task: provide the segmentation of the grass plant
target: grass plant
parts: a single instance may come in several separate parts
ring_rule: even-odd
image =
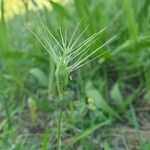
[[[64,36],[61,28],[59,28],[59,32],[58,39],[56,38],[46,26],[43,20],[40,16],[36,17],[31,15],[30,18],[31,24],[34,27],[28,26],[30,30],[35,36],[43,46],[45,48],[49,55],[52,59],[56,66],[55,74],[59,96],[60,102],[60,111],[59,115],[58,132],[58,149],[61,149],[61,132],[62,104],[64,97],[65,92],[67,91],[68,81],[71,72],[75,71],[76,70],[89,63],[97,58],[101,57],[103,55],[109,51],[105,51],[100,54],[96,56],[93,55],[98,52],[105,46],[110,43],[117,37],[116,35],[111,38],[103,44],[98,47],[98,48],[91,52],[90,51],[90,46],[97,40],[98,40],[99,35],[107,29],[105,28],[104,28],[98,32],[93,34],[88,38],[86,40],[80,41],[83,35],[88,28],[89,27],[86,28],[75,38],[76,33],[80,26],[81,22],[82,21],[79,22],[74,30],[72,35],[70,39],[68,39],[67,28],[66,28]]]

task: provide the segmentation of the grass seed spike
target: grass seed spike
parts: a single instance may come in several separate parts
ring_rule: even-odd
[[[68,39],[68,35],[67,30],[66,28],[64,36],[61,28],[59,28],[59,34],[58,38],[55,37],[48,28],[44,22],[44,20],[39,16],[31,15],[29,21],[30,19],[29,29],[43,46],[48,53],[52,59],[56,66],[55,76],[57,81],[57,88],[59,93],[60,99],[60,111],[59,118],[58,139],[58,149],[61,149],[61,134],[60,136],[61,128],[62,107],[62,102],[64,94],[67,89],[69,74],[85,65],[107,53],[109,51],[104,51],[99,55],[95,57],[95,53],[99,51],[105,46],[111,42],[116,38],[116,35],[111,38],[103,44],[91,52],[90,47],[93,43],[97,41],[100,34],[106,30],[106,27],[101,30],[100,31],[95,33],[85,40],[81,40],[81,39],[88,28],[89,27],[85,28],[75,39],[75,35],[76,35],[81,23],[81,21],[78,23],[74,30],[70,39]]]

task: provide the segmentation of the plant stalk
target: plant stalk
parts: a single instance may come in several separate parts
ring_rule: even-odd
[[[58,125],[58,150],[61,150],[61,129],[62,115],[62,104],[63,96],[59,94],[59,112]]]
[[[64,60],[60,60],[62,61],[61,63],[57,65],[55,73],[55,75],[57,82],[57,87],[59,95],[60,102],[59,100],[60,108],[58,122],[58,150],[61,150],[61,128],[62,112],[62,103],[66,89],[67,89],[68,81],[68,77],[67,68],[63,61]],[[62,59],[61,57],[60,59]]]

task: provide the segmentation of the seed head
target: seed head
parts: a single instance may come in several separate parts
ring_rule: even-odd
[[[90,48],[93,43],[98,40],[99,35],[106,30],[106,27],[104,28],[100,31],[96,33],[95,33],[85,40],[81,40],[84,34],[88,27],[86,28],[75,38],[76,33],[77,35],[77,30],[78,30],[81,23],[82,22],[79,22],[74,30],[70,39],[68,39],[68,35],[67,28],[66,28],[64,36],[61,28],[59,28],[59,34],[58,38],[55,37],[46,26],[42,18],[34,15],[33,18],[31,15],[30,18],[31,26],[28,27],[31,31],[43,46],[46,50],[54,62],[56,66],[56,70],[55,75],[57,80],[57,84],[59,91],[59,93],[62,93],[66,88],[68,84],[68,77],[70,73],[76,70],[90,62],[103,55],[109,51],[104,51],[99,55],[95,56],[94,54],[98,52],[105,46],[116,38],[116,35],[111,38],[103,44],[91,52]],[[33,27],[37,31],[35,32],[33,31]]]
[[[60,63],[58,63],[56,68],[55,75],[57,82],[57,86],[59,94],[59,95],[63,95],[66,90],[68,83],[68,73],[66,64],[63,59],[64,58],[60,57],[61,61],[60,59]]]

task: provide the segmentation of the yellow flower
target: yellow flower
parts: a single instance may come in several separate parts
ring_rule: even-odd
[[[97,108],[93,105],[89,105],[88,108],[93,111],[97,110],[95,109]]]
[[[96,110],[95,103],[94,104],[95,100],[91,97],[88,97],[87,102],[88,100],[88,108],[93,111]]]
[[[92,97],[88,97],[88,101],[87,99],[88,103],[93,103],[94,101],[94,99]]]

